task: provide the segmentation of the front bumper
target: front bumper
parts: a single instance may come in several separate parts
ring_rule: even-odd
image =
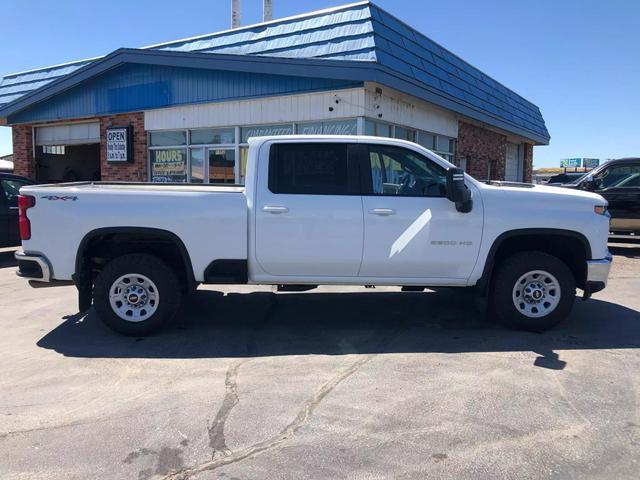
[[[51,282],[51,268],[47,259],[40,255],[34,255],[27,254],[23,251],[19,250],[14,255],[18,264],[18,268],[16,274],[21,277],[30,280],[41,282]]]
[[[603,290],[606,287],[612,263],[612,256],[609,252],[604,259],[592,260],[587,260],[587,275],[585,291],[585,296],[590,296],[590,294]]]

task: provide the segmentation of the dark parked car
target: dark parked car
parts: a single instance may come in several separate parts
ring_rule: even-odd
[[[640,158],[627,158],[608,161],[572,183],[562,184],[563,187],[575,188],[597,193],[603,196],[609,203],[609,211],[611,215],[611,232],[616,233],[631,233],[640,234]]]
[[[35,184],[33,181],[27,178],[7,173],[0,173],[0,247],[16,246],[20,244],[20,240],[18,220],[18,200],[19,190],[22,186]]]

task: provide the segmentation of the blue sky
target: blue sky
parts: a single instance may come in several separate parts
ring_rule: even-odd
[[[559,158],[578,156],[604,158],[640,155],[640,0],[482,0],[429,0],[376,0],[377,4],[449,49],[540,107],[552,138],[550,146],[535,148],[534,160],[535,166],[557,166]],[[0,75],[105,54],[121,47],[136,47],[229,28],[230,0],[112,0],[108,2],[88,0],[1,0],[0,12],[3,19],[1,32]],[[282,17],[347,3],[340,0],[274,0],[274,17]],[[243,25],[260,21],[262,0],[243,0]],[[11,152],[10,128],[0,127],[0,155]]]

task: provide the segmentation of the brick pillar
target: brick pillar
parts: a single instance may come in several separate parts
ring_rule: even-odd
[[[141,112],[131,113],[101,117],[100,120],[100,158],[101,180],[108,181],[130,181],[139,182],[148,181],[147,168],[147,146],[146,133],[144,127],[144,114]],[[111,164],[106,161],[106,129],[112,126],[133,126],[133,163],[119,164]]]
[[[505,174],[506,146],[507,140],[506,136],[483,128],[460,121],[459,124],[456,154],[456,164],[460,165],[460,157],[466,157],[467,173],[479,180],[488,180],[487,175],[490,170],[490,180],[504,180]]]
[[[14,125],[12,129],[13,155],[14,169],[15,174],[24,176],[32,179],[36,179],[35,164],[33,158],[33,133],[31,125]]]
[[[524,151],[524,182],[530,183],[532,182],[533,168],[533,145],[526,143],[524,145],[525,150]]]

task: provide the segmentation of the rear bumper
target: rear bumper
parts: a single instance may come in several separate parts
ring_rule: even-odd
[[[18,251],[14,254],[18,264],[18,268],[16,274],[21,277],[30,280],[41,282],[51,282],[51,268],[49,262],[44,256],[27,254],[22,251]]]
[[[596,260],[587,260],[587,275],[585,293],[591,294],[602,290],[606,287],[612,263],[612,256],[609,252],[605,258]]]

